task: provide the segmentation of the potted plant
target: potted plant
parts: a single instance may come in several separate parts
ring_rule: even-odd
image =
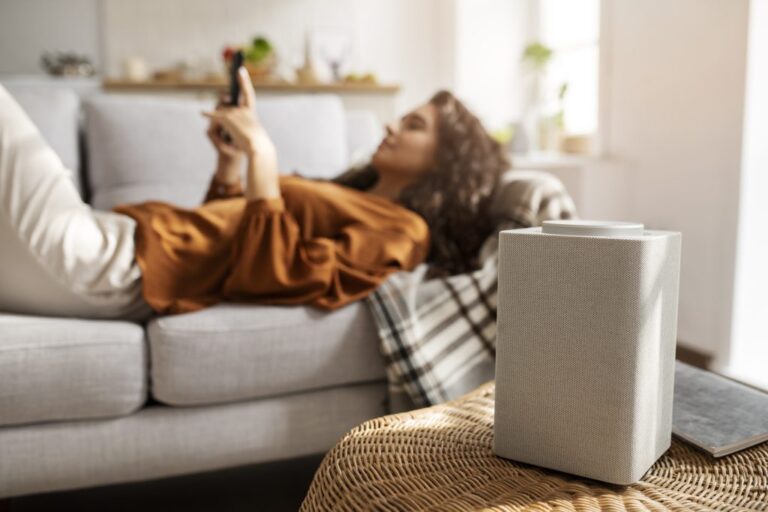
[[[566,83],[560,84],[557,91],[557,108],[553,108],[552,95],[545,92],[546,82],[546,72],[553,55],[552,49],[538,42],[534,42],[524,48],[521,59],[527,80],[526,97],[524,113],[524,125],[531,141],[531,148],[539,150],[559,150],[559,143],[563,130],[563,103],[568,87]]]
[[[264,81],[269,79],[273,73],[277,60],[276,53],[273,46],[269,40],[262,36],[257,36],[252,40],[250,44],[239,48],[240,49],[244,52],[244,65],[254,81]],[[226,47],[223,53],[224,59],[228,67],[234,53],[238,48],[232,47]]]

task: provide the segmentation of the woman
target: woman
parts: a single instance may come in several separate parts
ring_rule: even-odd
[[[488,213],[489,199],[500,174],[508,166],[503,152],[466,108],[448,92],[442,92],[386,129],[387,133],[368,167],[343,174],[334,181],[309,180],[296,176],[279,176],[275,147],[253,111],[255,93],[246,71],[240,68],[241,104],[204,113],[210,120],[208,134],[218,153],[218,164],[203,205],[191,210],[157,202],[118,206],[111,212],[94,212],[70,197],[33,215],[36,225],[76,225],[80,229],[46,234],[42,258],[38,258],[66,289],[73,290],[101,317],[107,309],[99,305],[111,299],[122,315],[144,301],[157,313],[176,313],[196,310],[224,300],[286,304],[310,304],[330,310],[367,296],[392,271],[411,269],[423,261],[432,262],[433,276],[475,269],[477,250],[494,228]],[[29,180],[18,169],[3,172],[3,194]],[[35,237],[18,220],[25,215],[11,211],[11,223],[35,253]],[[26,160],[38,178],[52,173],[41,168],[40,160],[27,155],[4,166],[15,168]],[[8,153],[26,154],[4,137],[0,163]],[[0,276],[3,288],[20,285],[19,279]],[[245,188],[239,183],[243,159],[247,164]],[[0,308],[8,304],[8,293],[0,292]],[[42,297],[37,293],[38,314],[53,308],[39,306]],[[7,132],[6,123],[0,116],[0,131]],[[75,222],[60,221],[74,212]],[[222,139],[221,132],[228,132],[230,143]]]

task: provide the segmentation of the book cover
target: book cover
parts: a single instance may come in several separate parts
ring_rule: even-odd
[[[718,458],[755,445],[768,440],[768,394],[713,373],[676,361],[673,413],[673,434]]]

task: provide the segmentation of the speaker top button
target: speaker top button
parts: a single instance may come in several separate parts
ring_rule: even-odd
[[[542,233],[547,234],[584,236],[642,236],[644,233],[644,224],[640,223],[613,221],[587,220],[545,220],[542,224]]]

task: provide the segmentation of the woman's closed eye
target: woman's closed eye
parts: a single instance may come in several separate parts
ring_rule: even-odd
[[[426,129],[427,125],[426,120],[420,115],[411,113],[404,116],[401,120],[401,124],[403,129],[414,130],[422,130]]]

